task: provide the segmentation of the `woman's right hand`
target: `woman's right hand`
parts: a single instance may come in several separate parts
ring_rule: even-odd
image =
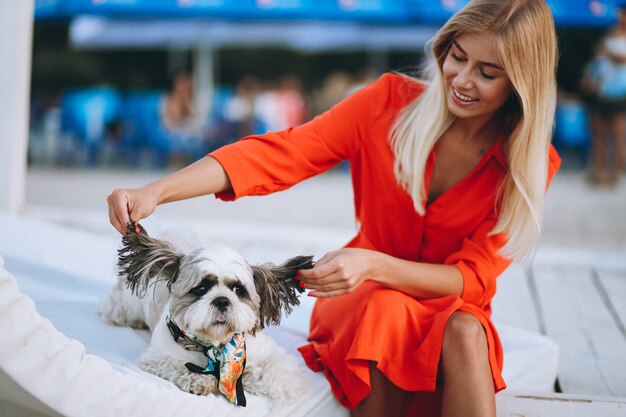
[[[195,162],[195,163],[141,188],[129,189],[115,189],[107,198],[110,223],[122,234],[126,234],[128,221],[138,222],[151,214],[155,209],[157,205],[224,191],[232,188],[230,181],[221,164],[211,156],[207,156]]]
[[[108,209],[110,222],[122,235],[126,233],[129,221],[138,222],[143,219],[152,214],[158,204],[158,197],[157,192],[148,186],[140,188],[132,189],[115,189],[107,198]]]

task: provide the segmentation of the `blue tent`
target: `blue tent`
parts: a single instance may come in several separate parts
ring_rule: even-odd
[[[206,18],[234,20],[290,20],[359,21],[377,23],[392,23],[405,22],[408,17],[406,0],[97,0],[35,0],[38,17],[51,17],[50,10],[55,10],[57,17],[70,17],[85,14],[123,18],[141,18],[146,17],[159,19],[166,18]]]
[[[360,22],[374,24],[404,25],[409,24],[441,24],[466,4],[470,0],[36,0],[36,18],[69,18],[79,15],[94,15],[118,18],[151,18],[160,19],[183,18],[206,18],[232,20],[303,20]],[[606,26],[615,23],[617,4],[625,4],[626,0],[547,0],[553,12],[557,26]]]
[[[554,15],[555,23],[559,26],[605,26],[612,25],[616,20],[617,10],[616,3],[620,2],[626,5],[626,0],[546,0]],[[410,21],[441,24],[467,4],[471,0],[406,0]]]

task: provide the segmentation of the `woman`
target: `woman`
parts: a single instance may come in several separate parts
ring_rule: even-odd
[[[592,154],[592,181],[597,184],[607,184],[614,185],[618,183],[625,163],[626,153],[625,131],[626,127],[626,8],[620,8],[618,24],[612,29],[599,47],[601,53],[588,68],[589,72],[583,80],[583,88],[594,93],[598,97],[594,104],[596,112],[592,112],[591,123],[594,144]],[[610,159],[607,155],[611,135],[614,141],[613,151]]]
[[[307,124],[281,132],[251,137],[220,149],[187,168],[137,190],[115,190],[108,198],[111,223],[123,234],[128,219],[139,220],[150,214],[157,204],[213,193],[224,200],[279,191],[346,160],[350,160],[360,232],[345,248],[324,255],[311,270],[298,273],[303,284],[317,300],[311,321],[309,344],[299,348],[309,368],[324,372],[338,400],[356,416],[445,415],[495,416],[495,392],[506,387],[501,376],[502,349],[495,329],[490,321],[490,303],[495,291],[495,279],[513,260],[531,255],[540,233],[542,205],[547,183],[559,166],[559,158],[549,144],[556,99],[556,41],[551,13],[543,0],[474,0],[443,26],[433,41],[434,62],[429,83],[389,73]]]

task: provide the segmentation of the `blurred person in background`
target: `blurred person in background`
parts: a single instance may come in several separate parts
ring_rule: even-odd
[[[155,134],[155,140],[165,153],[168,158],[182,157],[186,160],[195,160],[201,154],[207,151],[206,135],[208,118],[206,100],[197,96],[195,92],[193,76],[185,70],[174,74],[170,91],[163,96],[158,108],[162,129],[161,134]]]
[[[352,78],[350,85],[348,87],[346,95],[350,95],[354,93],[362,88],[366,86],[377,78],[375,70],[365,67],[357,70]]]
[[[202,131],[205,115],[198,114],[197,104],[195,100],[193,76],[189,73],[185,72],[180,72],[174,75],[170,91],[164,96],[161,102],[160,107],[161,120],[166,128],[173,133],[190,136],[198,136],[202,134]]]
[[[591,60],[585,65],[581,82],[581,97],[586,109],[592,138],[591,173],[591,181],[596,184],[604,184],[608,180],[606,165],[606,144],[609,125],[608,117],[605,116],[605,110],[600,95],[601,84],[607,71],[612,71],[613,65],[611,60],[606,53],[603,40],[594,47],[594,54]]]
[[[229,133],[234,133],[230,139],[246,136],[256,132],[258,125],[256,113],[257,111],[257,98],[261,89],[260,81],[253,75],[244,75],[238,82],[235,91],[235,95],[225,104],[225,116],[228,122],[232,123],[233,129],[229,129]]]
[[[626,44],[626,8],[620,8],[618,23],[596,48],[595,55],[590,63],[586,66],[582,82],[583,91],[587,97],[593,140],[592,163],[592,181],[597,184],[608,184],[613,185],[618,183],[626,156]],[[614,139],[611,153],[610,138]],[[609,153],[612,157],[609,161]]]
[[[352,78],[349,73],[342,71],[335,71],[328,75],[324,80],[320,88],[314,93],[314,106],[313,110],[315,114],[320,114],[330,109],[331,107],[347,97],[352,84]]]
[[[265,130],[278,131],[301,124],[306,120],[308,113],[307,106],[302,89],[302,84],[300,79],[297,75],[291,74],[285,74],[276,82],[266,81],[265,89],[258,97],[255,108],[256,116],[263,125]]]
[[[309,343],[299,349],[307,365],[314,371],[324,371],[336,398],[356,416],[467,416],[496,417],[494,393],[506,387],[502,377],[503,351],[490,317],[497,277],[515,260],[528,258],[539,239],[545,188],[561,162],[550,143],[556,103],[556,35],[551,13],[544,0],[473,0],[441,27],[432,44],[433,60],[426,82],[398,74],[386,74],[311,121],[293,129],[250,136],[218,150],[190,166],[139,189],[115,189],[108,198],[110,222],[122,234],[130,220],[139,221],[152,213],[159,204],[212,193],[224,200],[276,192],[325,171],[346,159],[350,161],[359,231],[344,248],[327,253],[317,261],[313,269],[299,271],[298,279],[317,301],[311,318]]]
[[[304,123],[308,118],[308,107],[303,90],[302,82],[299,76],[292,74],[284,74],[279,81],[277,94],[278,108],[278,112],[281,116],[281,120],[277,130],[281,130]]]

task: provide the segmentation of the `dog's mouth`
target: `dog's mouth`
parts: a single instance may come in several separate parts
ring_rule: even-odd
[[[228,323],[225,317],[217,317],[213,322],[212,324],[215,326],[224,326],[228,324]]]

